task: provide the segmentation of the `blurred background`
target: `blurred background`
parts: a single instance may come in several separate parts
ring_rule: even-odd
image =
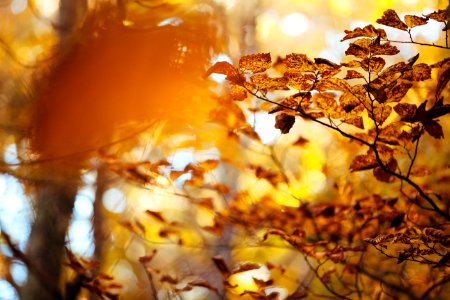
[[[307,284],[310,276],[301,256],[282,246],[268,249],[257,244],[261,231],[249,231],[241,228],[226,230],[220,236],[200,230],[204,226],[214,227],[215,213],[190,199],[210,199],[215,211],[221,211],[231,199],[240,198],[252,203],[270,194],[281,206],[298,207],[302,201],[323,201],[332,194],[333,183],[357,182],[366,179],[348,175],[349,148],[332,133],[307,122],[298,121],[290,135],[282,136],[274,127],[275,117],[262,112],[247,111],[245,118],[259,136],[261,143],[249,141],[231,142],[225,131],[215,127],[206,129],[186,120],[164,126],[157,122],[151,123],[150,130],[140,130],[137,124],[127,125],[113,134],[115,141],[123,139],[124,143],[115,143],[106,147],[99,145],[103,152],[90,157],[80,168],[81,174],[66,240],[68,248],[75,254],[88,259],[100,259],[100,271],[111,275],[121,284],[123,299],[151,299],[146,271],[139,262],[139,257],[159,250],[151,267],[155,269],[168,269],[182,278],[177,284],[182,287],[194,274],[220,282],[220,277],[209,257],[221,254],[230,265],[244,261],[261,262],[259,269],[241,273],[235,280],[236,295],[245,290],[257,289],[251,277],[267,280],[273,275],[264,263],[270,259],[274,264],[290,266],[276,289],[284,296],[293,291],[300,280]],[[304,53],[311,57],[323,57],[339,64],[349,43],[341,41],[345,30],[372,24],[389,8],[396,10],[401,17],[406,14],[426,14],[448,5],[447,1],[429,0],[387,0],[369,1],[347,0],[226,0],[204,1],[161,0],[157,1],[128,1],[133,5],[144,7],[156,16],[165,4],[207,10],[223,40],[221,45],[212,47],[209,63],[228,61],[236,64],[242,55],[270,51],[273,61],[290,53]],[[59,0],[0,0],[0,184],[0,230],[8,234],[21,250],[25,252],[36,212],[33,197],[33,179],[43,179],[28,166],[38,157],[29,148],[28,129],[35,91],[31,87],[50,66],[54,58],[54,50],[60,42],[60,32],[57,27],[61,10]],[[20,261],[10,259],[13,254],[5,244],[0,244],[0,299],[19,299],[15,288],[26,283],[28,270]],[[183,174],[170,180],[163,176],[156,176],[156,184],[147,185],[128,180],[122,171],[125,163],[148,160],[153,162],[167,159],[171,171],[179,171]],[[278,160],[293,183],[276,189],[270,183],[238,170],[247,164],[264,165]],[[195,179],[194,170],[186,171],[186,166],[219,159],[229,162],[207,172],[205,181],[216,189],[196,191],[185,187],[186,181]],[[441,24],[431,21],[427,26],[414,28],[411,34],[415,40],[430,43],[443,43]],[[198,287],[182,293],[183,299],[213,299],[210,290]],[[173,16],[169,14],[149,23],[154,26],[176,26],[178,10]],[[399,44],[400,58],[408,59],[419,51],[413,44]],[[207,88],[218,95],[223,91],[223,76],[214,75]],[[438,61],[446,55],[440,50],[429,50],[420,57],[425,61]],[[394,40],[408,40],[407,33],[385,28],[389,37]],[[287,148],[300,136],[310,141],[300,149]],[[85,10],[92,10],[105,0],[88,0]],[[186,41],[179,53],[192,51],[197,45]],[[170,298],[167,287],[161,282],[160,299]],[[127,139],[128,128],[138,128],[138,134]],[[224,184],[232,191],[218,192],[218,183]],[[379,185],[372,188],[381,194],[390,192]],[[428,140],[431,150],[444,146]],[[429,158],[431,166],[441,163],[438,158]],[[78,112],[80,124],[85,119],[84,112]],[[82,292],[79,299],[89,299],[88,293]],[[70,278],[73,274],[66,270],[65,277]],[[126,25],[136,22],[131,16]],[[171,89],[161,83],[158,88]],[[158,48],[159,39],[152,41]],[[162,222],[157,213],[163,214]],[[157,85],[148,88],[157,89]]]

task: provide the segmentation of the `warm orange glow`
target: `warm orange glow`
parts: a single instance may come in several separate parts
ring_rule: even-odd
[[[168,126],[182,126],[204,123],[213,101],[209,98],[208,85],[202,77],[205,69],[209,64],[212,54],[219,44],[211,16],[201,13],[179,14],[182,22],[178,25],[157,26],[160,19],[164,20],[164,13],[151,9],[149,19],[158,19],[151,24],[149,29],[124,27],[121,21],[114,18],[111,9],[103,9],[94,16],[83,29],[83,33],[88,36],[59,64],[45,78],[49,84],[41,91],[35,117],[34,148],[44,156],[59,156],[97,148],[111,140],[117,126],[137,121],[141,123],[167,120]]]

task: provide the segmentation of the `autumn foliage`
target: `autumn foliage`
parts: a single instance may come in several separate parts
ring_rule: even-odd
[[[35,121],[40,124],[36,148],[48,157],[67,154],[66,147],[80,151],[97,148],[96,155],[115,182],[123,184],[149,207],[139,210],[131,206],[129,215],[111,217],[102,227],[111,228],[111,238],[105,238],[104,259],[120,255],[126,257],[143,291],[127,291],[151,299],[298,299],[446,299],[450,293],[450,200],[448,158],[431,163],[432,157],[448,152],[445,135],[448,131],[450,63],[449,57],[430,62],[421,58],[427,49],[437,48],[446,55],[449,51],[447,14],[443,9],[423,16],[407,15],[402,20],[394,10],[386,10],[377,23],[408,33],[410,40],[400,41],[390,40],[387,30],[370,25],[346,31],[341,42],[349,44],[342,62],[295,53],[275,58],[269,52],[241,56],[237,66],[225,61],[216,62],[205,72],[200,72],[214,44],[210,36],[197,40],[200,28],[189,31],[188,50],[183,58],[187,63],[162,67],[178,53],[172,38],[179,33],[173,28],[167,28],[162,41],[173,53],[155,47],[152,41],[161,38],[160,31],[131,34],[120,25],[98,40],[92,34],[89,47],[82,45],[59,64],[40,100],[45,103]],[[165,136],[155,142],[153,152],[144,159],[130,155],[137,148],[145,148],[150,138],[140,131],[133,145],[109,144],[99,148],[98,135],[110,140],[117,122],[146,119],[147,113],[170,120],[177,119],[179,99],[188,93],[189,100],[208,99],[208,105],[191,106],[183,101],[181,108],[197,110],[202,117],[208,109],[208,132],[193,129],[197,137]],[[105,299],[119,299],[128,286],[109,275],[104,263],[81,258],[66,248],[66,276],[63,291],[76,296],[90,294]],[[326,130],[335,142],[331,146],[346,170],[332,170],[338,164],[312,154],[314,140],[304,137],[305,123]],[[255,114],[272,115],[283,138],[293,136],[281,151],[263,141],[250,120]],[[80,132],[76,123],[67,124],[61,120],[75,118],[71,111],[89,105],[101,92],[88,87],[114,85],[121,80],[130,83],[129,89],[111,88],[112,104],[103,102],[95,104]],[[411,29],[418,26],[427,26],[429,22],[441,22],[446,44],[427,44],[412,40]],[[141,67],[136,70],[123,61],[109,67],[111,57],[105,56],[97,62],[94,53],[107,48],[111,42],[114,55],[133,50],[132,60]],[[208,83],[201,87],[199,71],[205,80],[213,74],[225,75],[224,91],[211,96]],[[205,157],[176,167],[173,156],[181,149],[206,153]],[[46,112],[67,92],[73,101],[64,110],[67,115],[45,118]],[[400,59],[399,43],[420,45],[420,52],[405,60]],[[140,106],[157,98],[165,98],[163,111],[140,111]],[[4,235],[16,258],[32,266],[25,255]],[[161,85],[147,99],[140,98],[146,84]],[[136,88],[135,105],[119,102]],[[88,70],[95,63],[101,64],[102,72],[94,76]],[[131,259],[133,250],[141,245],[145,253]],[[76,140],[60,143],[67,130]],[[132,237],[116,246],[124,232]],[[283,161],[280,152],[293,155]],[[80,87],[81,99],[73,91]],[[260,191],[254,182],[264,183]],[[106,106],[111,114],[102,116]],[[150,77],[142,75],[157,69]],[[127,45],[115,42],[124,38]],[[317,181],[325,188],[314,187]]]

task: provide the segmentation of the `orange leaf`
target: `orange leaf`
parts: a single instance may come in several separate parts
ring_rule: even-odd
[[[314,72],[316,69],[315,63],[311,60],[304,54],[301,54],[293,53],[286,56],[285,63],[288,69],[288,71],[293,72]]]
[[[350,115],[352,116],[348,116],[342,119],[343,122],[354,126],[361,129],[365,129],[364,128],[363,118],[360,116],[356,116]]]
[[[275,90],[288,90],[289,88],[287,87],[288,79],[284,77],[278,78],[274,78],[270,77],[265,74],[258,74],[251,77],[252,82],[258,90],[268,91]]]
[[[239,68],[244,71],[247,72],[254,73],[263,72],[271,67],[271,58],[270,53],[259,53],[257,54],[253,54],[244,56],[240,58],[239,63]]]
[[[377,180],[382,181],[380,182],[392,183],[395,179],[395,177],[382,169],[380,166],[377,167],[373,169],[373,174]],[[398,165],[396,160],[397,159],[393,158],[387,163],[386,168],[391,171],[395,171],[396,170]]]
[[[403,118],[401,119],[403,120],[408,120],[414,117],[417,107],[415,104],[403,103],[399,103],[393,108],[396,113]]]
[[[389,9],[384,12],[384,13],[381,19],[377,19],[376,22],[380,24],[406,31],[409,27],[404,23],[402,22],[397,14],[394,10],[390,9]]]
[[[226,75],[227,80],[236,84],[241,85],[245,82],[245,79],[234,66],[229,63],[225,61],[219,61],[221,62],[217,62],[206,71],[205,77],[207,77],[213,73]]]
[[[298,146],[301,147],[307,144],[308,142],[309,144],[309,140],[303,137],[299,137],[292,145],[294,146]]]
[[[385,31],[382,29],[378,29],[374,27],[374,26],[370,24],[361,29],[362,28],[358,27],[352,30],[346,30],[344,31],[346,34],[342,40],[341,38],[341,42],[345,40],[352,39],[358,37],[374,37],[381,36],[381,38],[386,39],[387,37]]]
[[[232,86],[229,94],[232,99],[237,101],[241,101],[246,99],[248,97],[248,93],[246,89],[240,85],[233,84]]]
[[[361,66],[365,71],[369,72],[373,72],[377,73],[381,72],[381,71],[385,65],[385,61],[383,58],[377,57],[373,57],[369,58],[366,58],[361,61]]]
[[[428,18],[421,17],[413,15],[406,15],[405,18],[405,22],[409,28],[412,28],[418,26],[427,24]]]
[[[413,167],[411,172],[410,175],[413,176],[418,177],[422,177],[430,175],[432,172],[425,166],[420,166],[416,167]]]

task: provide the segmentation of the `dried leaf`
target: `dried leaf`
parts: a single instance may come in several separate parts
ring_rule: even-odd
[[[351,115],[349,116],[347,116],[342,119],[342,122],[349,124],[361,129],[365,129],[364,128],[363,118],[361,116]]]
[[[381,72],[381,71],[385,65],[385,61],[383,58],[377,57],[372,57],[370,58],[366,58],[361,61],[361,66],[365,71],[370,72],[378,73]]]
[[[380,166],[377,167],[373,169],[373,174],[377,180],[378,180],[382,182],[391,183],[395,181],[395,177],[387,172],[383,170],[384,169]],[[386,164],[386,168],[391,171],[394,172],[396,171],[398,165],[396,160],[397,159],[393,158]]]
[[[410,28],[414,28],[414,27],[423,25],[427,24],[428,18],[424,17],[421,17],[413,15],[406,15],[405,17],[405,21],[406,25]]]
[[[374,120],[380,125],[382,125],[390,115],[392,111],[392,107],[388,105],[382,105],[374,107],[373,112],[372,111],[368,111],[369,115],[370,118]]]
[[[430,175],[432,172],[425,166],[416,166],[418,167],[413,167],[411,171],[410,175],[416,177],[422,177]]]
[[[213,256],[212,259],[215,265],[220,272],[224,275],[228,275],[230,272],[227,266],[223,257],[221,256]]]
[[[444,89],[447,85],[450,79],[450,60],[446,60],[440,67],[441,69],[439,74],[438,81],[436,89],[436,98],[439,98],[441,95]]]
[[[444,135],[442,127],[437,121],[433,120],[430,120],[424,124],[425,130],[425,131],[433,137],[437,139],[445,138],[444,137]]]
[[[389,9],[384,12],[384,13],[381,19],[377,19],[376,22],[384,25],[402,30],[407,31],[408,27],[405,23],[402,22],[397,14],[394,10],[390,9]]]
[[[285,113],[282,113],[276,116],[276,121],[275,128],[279,129],[283,135],[289,133],[290,129],[291,129],[295,122],[295,116],[290,115]]]
[[[445,22],[447,19],[447,14],[445,10],[441,9],[433,12],[424,16],[430,19],[432,19],[439,22]]]
[[[213,73],[226,75],[226,79],[231,82],[238,85],[243,85],[245,81],[245,78],[239,73],[238,69],[229,63],[225,61],[219,61],[221,62],[217,62],[206,71],[205,77],[207,77]]]
[[[247,262],[240,264],[237,268],[232,271],[231,274],[235,274],[244,272],[252,270],[259,269],[261,266],[258,264],[256,263]]]
[[[346,75],[344,79],[351,79],[360,78],[364,78],[364,76],[360,73],[354,70],[348,70]]]
[[[314,72],[316,69],[315,63],[311,60],[304,54],[301,54],[293,53],[288,55],[287,54],[285,61],[286,66],[289,72]]]
[[[154,248],[151,254],[139,257],[139,262],[143,264],[147,264],[153,259],[157,252],[156,248],[155,250]]]
[[[149,210],[146,210],[145,213],[153,217],[159,221],[163,223],[166,223],[166,221],[160,212],[153,211]]]
[[[302,147],[309,143],[309,140],[303,137],[300,137],[291,145],[296,146]]]
[[[354,158],[349,168],[351,172],[367,170],[375,168],[378,164],[375,156],[373,155],[366,154],[364,155],[359,155]]]
[[[385,42],[385,43],[372,47],[372,54],[375,55],[386,55],[390,56],[398,54],[401,51],[395,46],[393,46],[389,43],[391,42]]]
[[[412,81],[423,81],[431,78],[431,67],[425,63],[421,63],[414,66],[413,66],[412,70],[408,71],[405,75],[404,78]]]
[[[361,38],[363,39],[359,39],[352,43],[350,43],[348,48],[345,53],[347,55],[352,55],[363,59],[367,57],[368,57],[371,52],[370,46],[373,40],[365,38]]]
[[[412,86],[413,86],[412,83],[408,82],[400,82],[400,83],[394,86],[393,88],[387,89],[386,98],[387,99],[383,102],[400,102],[404,97]]]
[[[248,95],[248,93],[246,89],[243,86],[234,84],[232,86],[229,94],[232,99],[237,101],[241,101],[247,99]]]
[[[166,282],[170,284],[178,284],[179,282],[179,280],[167,274],[165,274],[161,276],[160,281],[161,282]]]
[[[338,78],[327,78],[320,80],[316,85],[316,89],[319,91],[326,91],[330,90],[343,91],[349,91],[351,90],[350,86],[344,79]]]
[[[358,37],[374,37],[381,36],[382,40],[387,38],[385,31],[382,29],[378,29],[373,26],[373,25],[369,24],[363,28],[358,27],[352,30],[343,30],[346,34],[342,40],[341,38],[341,42],[345,40],[352,39]]]
[[[289,88],[287,87],[288,79],[284,77],[277,78],[273,78],[268,76],[265,74],[252,75],[251,80],[254,85],[256,89],[265,91],[280,90],[288,90]]]
[[[308,91],[312,88],[315,77],[313,74],[302,74],[298,72],[287,72],[283,75],[287,80],[287,85],[297,90],[304,91]]]
[[[271,58],[270,53],[259,53],[257,54],[253,54],[244,56],[240,58],[239,63],[239,68],[245,72],[255,73],[262,72],[263,72],[271,67]]]
[[[417,107],[415,104],[403,103],[399,103],[393,108],[396,113],[403,118],[401,119],[406,121],[414,117]]]

